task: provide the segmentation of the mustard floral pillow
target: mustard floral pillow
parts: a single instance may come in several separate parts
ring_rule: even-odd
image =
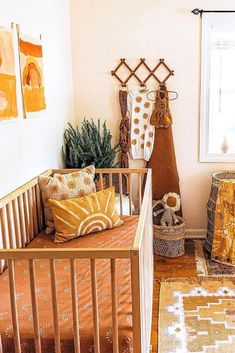
[[[54,240],[55,243],[64,242],[83,235],[117,227],[123,224],[123,222],[120,218],[118,213],[115,208],[115,191],[114,186],[83,197],[58,201],[56,200],[49,200],[49,204],[51,208],[55,223],[56,232]]]
[[[55,226],[53,216],[48,203],[48,199],[63,200],[84,196],[96,191],[94,180],[95,172],[95,166],[90,166],[78,171],[73,173],[65,174],[57,174],[52,177],[39,177],[39,185],[42,193],[42,197],[44,208],[45,222],[47,227],[46,229],[46,233],[51,233],[55,231]]]

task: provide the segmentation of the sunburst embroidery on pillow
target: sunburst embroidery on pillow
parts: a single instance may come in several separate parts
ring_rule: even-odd
[[[83,197],[60,201],[54,200],[48,200],[51,207],[55,222],[56,230],[55,242],[66,241],[79,236],[120,226],[124,222],[120,219],[115,207],[115,196],[114,187],[109,188]]]

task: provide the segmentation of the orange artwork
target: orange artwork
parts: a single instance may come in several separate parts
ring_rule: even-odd
[[[17,118],[18,114],[17,106],[16,89],[15,62],[14,56],[13,41],[13,37],[12,30],[10,30],[0,27],[0,120],[8,120],[13,118]]]
[[[46,109],[44,90],[43,68],[42,61],[43,56],[41,40],[20,34],[19,37],[20,63],[23,98],[25,117],[34,116]]]

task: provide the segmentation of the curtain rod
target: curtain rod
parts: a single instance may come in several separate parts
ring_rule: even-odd
[[[195,15],[199,15],[199,13],[201,17],[203,13],[235,13],[235,10],[205,10],[197,8],[196,8],[190,12],[194,14]]]

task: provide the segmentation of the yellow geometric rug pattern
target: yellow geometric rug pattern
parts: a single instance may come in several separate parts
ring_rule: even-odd
[[[235,282],[229,279],[213,280],[194,280],[186,279],[182,281],[175,280],[161,283],[160,292],[159,317],[159,344],[158,353],[235,353]]]

